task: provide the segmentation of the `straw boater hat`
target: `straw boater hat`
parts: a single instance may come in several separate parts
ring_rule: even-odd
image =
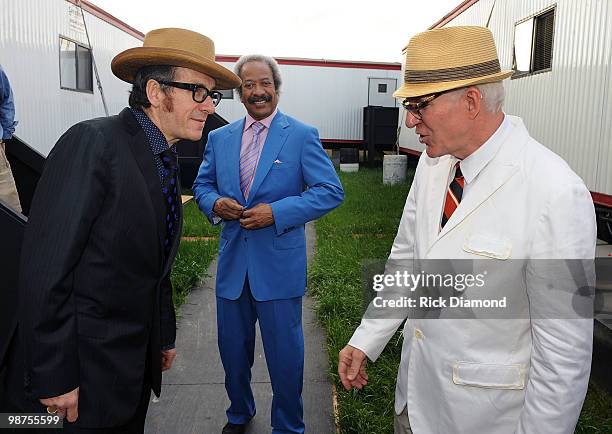
[[[214,42],[209,38],[193,31],[176,28],[163,28],[150,31],[145,36],[143,46],[129,49],[120,53],[112,60],[111,67],[113,73],[122,80],[132,83],[137,72],[141,67],[156,65],[168,65],[188,68],[212,76],[216,81],[215,89],[231,89],[240,86],[241,82],[240,78],[228,69],[215,62],[215,55]]]
[[[500,65],[492,33],[487,28],[474,26],[461,26],[436,29],[417,34],[412,38],[405,49],[406,55],[404,84],[392,95],[397,98],[416,97],[472,85],[500,81],[512,75],[513,71],[501,71]]]

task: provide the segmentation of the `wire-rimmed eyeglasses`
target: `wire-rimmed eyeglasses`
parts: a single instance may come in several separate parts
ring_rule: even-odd
[[[204,102],[206,98],[210,96],[212,100],[214,106],[217,106],[220,102],[222,98],[221,92],[217,91],[211,91],[204,86],[197,84],[180,82],[168,81],[159,81],[160,84],[173,87],[192,91],[192,97],[195,102],[200,103]]]

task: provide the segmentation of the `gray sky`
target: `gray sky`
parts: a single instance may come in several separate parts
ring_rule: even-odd
[[[373,61],[402,62],[401,51],[413,34],[425,30],[459,4],[461,0],[331,0],[285,1],[275,0],[261,1],[229,0],[218,2],[190,0],[89,0],[93,3],[135,28],[145,33],[149,30],[161,27],[183,27],[203,33],[214,40],[217,54],[234,55],[257,53],[280,57],[294,57]]]

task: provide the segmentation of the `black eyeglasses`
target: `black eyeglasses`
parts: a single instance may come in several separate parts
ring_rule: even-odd
[[[410,102],[407,97],[402,103],[403,107],[418,120],[422,120],[422,115],[421,111],[427,107],[434,100],[448,91],[445,91],[437,93],[431,94],[417,102]]]
[[[221,92],[217,91],[211,91],[205,87],[198,84],[188,83],[169,81],[159,81],[160,84],[173,87],[192,91],[192,97],[195,102],[200,103],[204,102],[206,98],[210,96],[212,100],[214,106],[217,106],[220,102],[222,98]]]

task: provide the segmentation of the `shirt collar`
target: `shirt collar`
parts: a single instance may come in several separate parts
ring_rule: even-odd
[[[278,111],[278,108],[275,108],[275,109],[272,114],[271,114],[267,117],[259,121],[256,120],[247,113],[245,120],[245,123],[243,132],[250,128],[253,123],[258,122],[259,122],[269,129],[272,122],[274,118]]]
[[[149,143],[152,151],[154,155],[158,155],[165,151],[169,148],[176,153],[176,145],[169,145],[160,129],[154,124],[143,110],[139,109],[130,108],[130,110],[142,128]]]
[[[474,152],[460,162],[461,172],[467,184],[470,184],[494,157],[500,148],[504,141],[506,134],[510,127],[509,117],[504,114],[504,119],[501,124],[492,136]]]

